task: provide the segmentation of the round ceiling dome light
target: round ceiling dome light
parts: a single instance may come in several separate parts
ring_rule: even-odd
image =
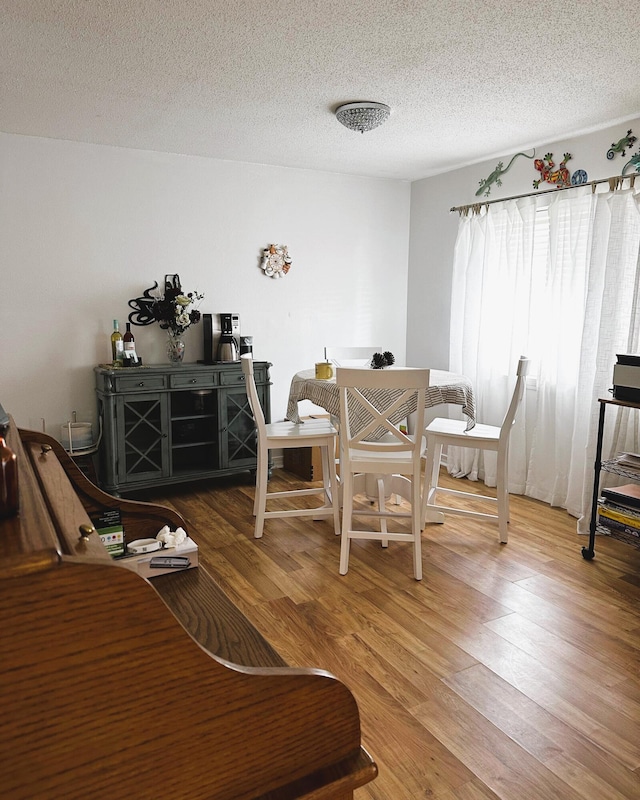
[[[387,120],[391,111],[390,107],[384,104],[375,102],[353,102],[339,106],[335,113],[339,122],[349,129],[363,133],[377,127]]]

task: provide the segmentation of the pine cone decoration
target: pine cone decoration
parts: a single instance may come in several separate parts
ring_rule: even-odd
[[[395,362],[395,358],[393,354],[389,351],[385,351],[383,354],[387,366],[392,366]]]
[[[384,355],[380,353],[374,353],[372,359],[371,364],[371,368],[376,369],[382,369],[387,365],[386,360]]]

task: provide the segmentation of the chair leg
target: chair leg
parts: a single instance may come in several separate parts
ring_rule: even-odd
[[[413,476],[412,483],[412,511],[411,518],[412,522],[413,544],[414,566],[414,576],[417,581],[422,579],[421,533],[421,482],[419,478],[419,474]]]
[[[384,477],[380,475],[377,479],[378,497],[378,512],[383,513],[386,509],[385,492]],[[388,529],[387,526],[387,519],[384,517],[380,517],[380,529],[382,533],[386,533]],[[388,547],[388,539],[384,538],[381,541],[382,547]]]
[[[508,481],[507,455],[499,451],[497,466],[497,485],[496,490],[498,513],[499,539],[501,543],[508,543],[509,504]]]
[[[255,476],[255,480],[256,484],[255,487],[253,508],[252,513],[254,517],[257,516],[259,506],[260,486],[262,480],[261,476],[260,463],[260,458],[258,453],[257,459],[257,463]]]
[[[329,505],[332,498],[332,493],[328,460],[328,451],[326,446],[322,445],[320,448],[322,472],[322,476],[324,493],[324,505]]]
[[[342,476],[343,499],[342,532],[340,558],[340,566],[339,571],[342,576],[348,572],[348,567],[350,544],[350,538],[349,534],[352,524],[353,498],[353,474],[350,472]]]
[[[264,482],[262,474],[262,449],[258,443],[257,454],[256,477],[256,488],[254,496],[253,512],[253,516],[257,516],[260,505],[260,487]],[[267,464],[268,462],[268,456],[267,458]],[[268,473],[267,478],[268,480]]]
[[[435,497],[439,484],[440,471],[443,447],[441,443],[437,443],[434,449],[434,460],[432,468],[431,481],[431,492],[427,499],[429,504],[435,504]]]
[[[340,501],[335,458],[335,444],[332,439],[323,450],[323,478],[327,502],[330,502],[333,508],[333,513],[334,529],[335,535],[340,535],[341,530],[340,525]]]
[[[427,449],[427,456],[425,468],[425,473],[421,504],[421,526],[423,530],[426,523],[427,511],[428,505],[433,505],[438,486],[439,474],[442,452],[442,444],[436,441],[429,441]]]
[[[266,501],[268,478],[268,448],[259,448],[257,461],[256,484],[254,507],[254,516],[256,517],[254,534],[254,538],[261,538],[263,534],[266,505]]]

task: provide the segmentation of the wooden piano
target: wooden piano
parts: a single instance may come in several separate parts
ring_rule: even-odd
[[[201,567],[146,580],[112,560],[90,524],[90,513],[119,506],[128,538],[153,537],[163,525],[186,527],[184,520],[170,508],[107,496],[88,480],[56,440],[42,433],[17,429],[9,418],[7,441],[18,457],[20,504],[19,514],[0,520],[0,721],[0,796],[5,800],[145,800],[250,800],[325,800],[349,800],[355,789],[374,779],[378,770],[361,743],[359,711],[350,690],[323,670],[289,668]]]

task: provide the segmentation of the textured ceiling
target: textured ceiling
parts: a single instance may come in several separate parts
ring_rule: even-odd
[[[0,0],[0,130],[5,132],[276,165],[413,180],[640,116],[640,25],[633,3],[614,0],[465,0],[79,0]],[[391,105],[392,113],[385,125],[363,135],[339,125],[333,113],[340,103],[369,99]]]

